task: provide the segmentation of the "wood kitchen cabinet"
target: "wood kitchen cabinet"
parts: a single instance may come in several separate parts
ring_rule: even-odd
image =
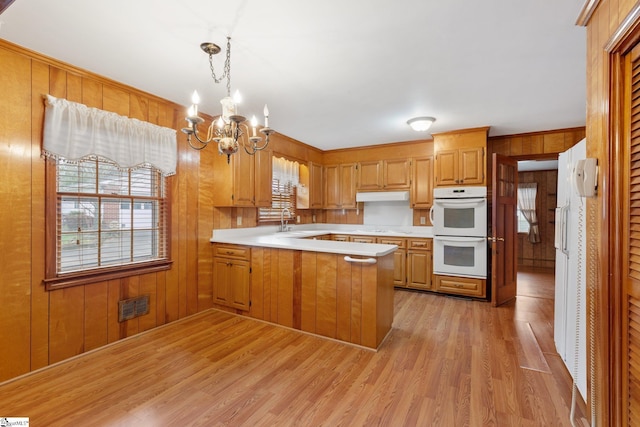
[[[377,237],[377,243],[384,244],[390,244],[397,245],[398,249],[394,253],[394,276],[393,274],[394,287],[407,287],[406,272],[407,258],[406,239],[391,237]]]
[[[409,159],[392,159],[390,160],[368,161],[358,163],[358,190],[363,191],[394,190],[404,190],[409,189],[411,182],[411,171]]]
[[[358,163],[358,190],[365,191],[373,191],[382,189],[383,184],[382,161],[376,161],[367,161]]]
[[[330,240],[335,241],[349,242],[350,236],[345,234],[331,234],[330,239]]]
[[[435,287],[436,291],[444,293],[482,298],[486,297],[486,280],[476,278],[456,277],[440,275],[435,275]]]
[[[412,183],[410,197],[411,208],[419,209],[430,209],[433,203],[433,159],[432,155],[427,157],[420,157],[412,159]]]
[[[214,206],[223,207],[271,207],[272,153],[268,150],[262,150],[253,155],[249,155],[241,147],[236,154],[231,155],[229,163],[227,163],[227,157],[223,155],[214,155],[214,163],[211,170],[213,186],[217,190],[212,193],[212,201]]]
[[[410,159],[392,159],[383,161],[383,188],[386,190],[407,190],[410,188],[411,180],[411,174]]]
[[[251,249],[247,247],[232,245],[214,244],[213,249],[213,303],[234,308],[241,311],[249,311],[250,305]]]
[[[324,172],[325,178],[325,190],[324,192],[325,208],[330,209],[337,209],[356,208],[356,199],[355,195],[356,191],[356,163],[349,163],[347,164],[342,164],[325,166]]]
[[[487,143],[488,127],[483,127],[437,134],[434,134],[434,185],[438,187],[444,186],[469,185],[486,185],[486,159],[485,155]]]
[[[370,236],[365,236],[356,235],[348,237],[350,242],[363,243],[376,243],[376,237]]]
[[[465,148],[439,151],[436,155],[435,164],[435,182],[436,186],[466,185],[480,185],[485,184],[484,167],[484,147],[473,147],[471,148]]]
[[[251,283],[252,304],[249,316],[298,330],[374,349],[378,347],[390,330],[393,321],[394,299],[392,282],[393,260],[392,254],[377,257],[374,264],[351,262],[342,254],[270,248],[253,247],[251,255],[255,274]],[[361,257],[352,255],[356,259]]]
[[[432,239],[407,239],[407,281],[406,286],[413,289],[432,290]]]
[[[323,203],[323,165],[313,162],[309,162],[308,166],[310,175],[309,192],[309,207],[312,209],[320,209],[324,206]]]

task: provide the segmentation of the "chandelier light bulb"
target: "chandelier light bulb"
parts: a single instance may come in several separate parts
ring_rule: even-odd
[[[269,127],[268,123],[269,111],[267,105],[265,104],[263,112],[265,117],[265,127]]]
[[[195,89],[192,95],[191,100],[194,105],[198,105],[200,103],[200,99],[199,95]]]
[[[237,104],[242,102],[242,97],[239,91],[240,90],[236,90],[233,96],[233,102]]]
[[[256,115],[253,115],[250,123],[252,128],[253,137],[257,136],[256,135],[257,120],[255,116]]]

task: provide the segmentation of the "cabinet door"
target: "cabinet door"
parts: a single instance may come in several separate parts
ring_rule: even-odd
[[[330,165],[325,167],[324,171],[325,179],[324,194],[325,208],[338,208],[340,201],[340,165]]]
[[[404,239],[392,237],[377,237],[377,243],[384,244],[393,244],[398,246],[398,248],[394,253],[394,287],[406,287],[406,263],[407,258],[406,243]]]
[[[394,252],[394,286],[399,287],[406,287],[406,249],[399,249]]]
[[[459,149],[459,179],[460,183],[468,185],[469,184],[484,184],[484,149],[481,147],[476,147],[474,148]]]
[[[228,294],[228,284],[230,280],[229,276],[230,272],[229,265],[231,261],[229,258],[214,257],[213,276],[213,302],[217,304],[226,305],[231,297]]]
[[[228,305],[235,308],[245,311],[249,311],[250,297],[250,262],[243,260],[233,260],[230,267],[228,287]]]
[[[458,178],[458,150],[455,149],[451,150],[441,150],[436,154],[435,163],[435,186],[459,185]]]
[[[371,190],[381,190],[383,181],[382,162],[380,161],[369,161],[367,162],[360,162],[358,165],[358,189],[366,191]]]
[[[323,207],[323,169],[322,165],[313,162],[309,162],[310,179],[309,198],[309,204],[310,208],[314,209],[318,209]]]
[[[255,173],[254,156],[249,155],[241,147],[236,154],[232,155],[232,158],[234,170],[234,180],[233,184],[234,190],[234,206],[246,206],[251,207],[255,205]]]
[[[271,207],[272,203],[272,152],[268,150],[261,150],[254,155],[255,171],[255,207]]]
[[[390,190],[404,190],[409,189],[411,180],[411,170],[408,159],[398,159],[394,160],[385,160],[383,164],[384,188]]]
[[[250,262],[245,260],[241,260],[219,257],[214,257],[213,294],[213,299],[214,303],[240,309],[238,310],[249,311],[250,266]]]
[[[356,208],[356,166],[353,162],[352,164],[340,164],[340,202],[338,207],[343,208]]]
[[[412,177],[411,200],[412,208],[429,208],[432,206],[433,198],[433,171],[432,166],[433,160],[431,156],[428,157],[416,158],[412,160]]]
[[[431,281],[432,271],[432,251],[413,251],[409,250],[407,253],[407,264],[408,274],[407,287],[419,289],[431,289],[432,285]]]

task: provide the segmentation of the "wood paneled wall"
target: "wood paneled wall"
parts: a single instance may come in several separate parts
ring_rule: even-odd
[[[5,380],[192,314],[211,305],[210,254],[207,268],[198,268],[199,258],[204,266],[207,261],[198,257],[200,234],[209,238],[212,227],[212,215],[207,215],[206,204],[201,203],[208,193],[200,191],[199,153],[187,148],[184,137],[179,133],[177,174],[168,179],[172,199],[171,248],[173,264],[170,270],[51,291],[44,291],[45,236],[44,231],[45,212],[44,179],[45,160],[41,156],[41,147],[44,107],[43,95],[47,94],[175,129],[183,114],[182,107],[4,42],[0,41],[0,149],[0,205],[5,207],[0,215],[0,242],[3,254],[0,261],[0,340],[5,348],[0,365],[0,381]],[[121,323],[117,319],[118,301],[141,294],[150,294],[150,311],[147,315]]]
[[[555,249],[554,244],[555,222],[555,210],[557,198],[557,170],[550,171],[520,172],[518,179],[520,183],[528,183],[535,182],[538,184],[537,189],[536,206],[540,235],[540,242],[533,244],[528,241],[528,234],[518,233],[518,266],[555,267]]]
[[[236,217],[243,216],[243,227],[256,226],[256,208],[213,208],[211,201],[214,190],[210,173],[217,150],[209,149],[198,151],[189,148],[184,134],[179,131],[186,111],[184,107],[9,43],[0,39],[0,205],[5,207],[0,213],[0,272],[0,341],[6,350],[0,357],[0,382],[212,307],[212,254],[209,240],[213,229],[237,227]],[[47,94],[178,130],[178,173],[168,179],[171,193],[171,255],[173,262],[170,270],[45,292],[42,282],[44,277],[45,165],[41,152],[44,105],[43,95]],[[274,152],[304,161],[322,162],[322,151],[277,133],[269,146]],[[121,323],[117,319],[118,301],[142,294],[150,294],[150,314]],[[322,212],[317,213],[317,222],[324,222]]]
[[[624,31],[619,31],[627,21],[637,4],[636,0],[600,0],[587,2],[580,17],[580,25],[587,25],[587,118],[586,122],[587,156],[597,158],[599,167],[598,181],[598,193],[596,199],[587,199],[587,264],[592,266],[587,271],[587,284],[595,283],[594,294],[588,293],[587,305],[594,304],[596,313],[595,324],[595,370],[598,380],[595,391],[596,420],[591,424],[604,425],[627,425],[629,410],[637,415],[639,407],[624,407],[630,397],[624,386],[624,378],[628,377],[628,360],[620,350],[626,346],[622,323],[628,321],[620,318],[623,311],[621,294],[627,290],[620,290],[620,276],[625,269],[615,261],[621,255],[616,253],[619,236],[609,234],[610,227],[615,221],[623,202],[621,198],[630,196],[618,194],[613,177],[619,165],[615,163],[621,156],[615,140],[622,137],[612,131],[610,112],[621,107],[614,106],[616,93],[610,82],[617,71],[613,69],[613,57],[604,49],[614,37],[624,36]],[[593,294],[595,301],[591,301]]]
[[[557,158],[557,154],[567,150],[585,137],[585,127],[579,127],[575,128],[571,128],[512,135],[492,137],[488,137],[488,154],[497,153],[502,155],[515,157],[523,159],[545,158]]]

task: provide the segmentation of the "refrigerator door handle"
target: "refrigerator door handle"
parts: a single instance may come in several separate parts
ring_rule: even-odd
[[[569,253],[568,248],[567,223],[567,219],[568,215],[569,205],[567,205],[560,207],[556,208],[555,213],[555,219],[556,225],[554,239],[554,244],[555,248],[561,251],[566,255],[570,254]]]
[[[569,256],[568,241],[568,235],[567,237],[568,229],[567,225],[568,223],[568,218],[570,206],[566,205],[562,207],[562,243],[561,250],[565,255]]]

